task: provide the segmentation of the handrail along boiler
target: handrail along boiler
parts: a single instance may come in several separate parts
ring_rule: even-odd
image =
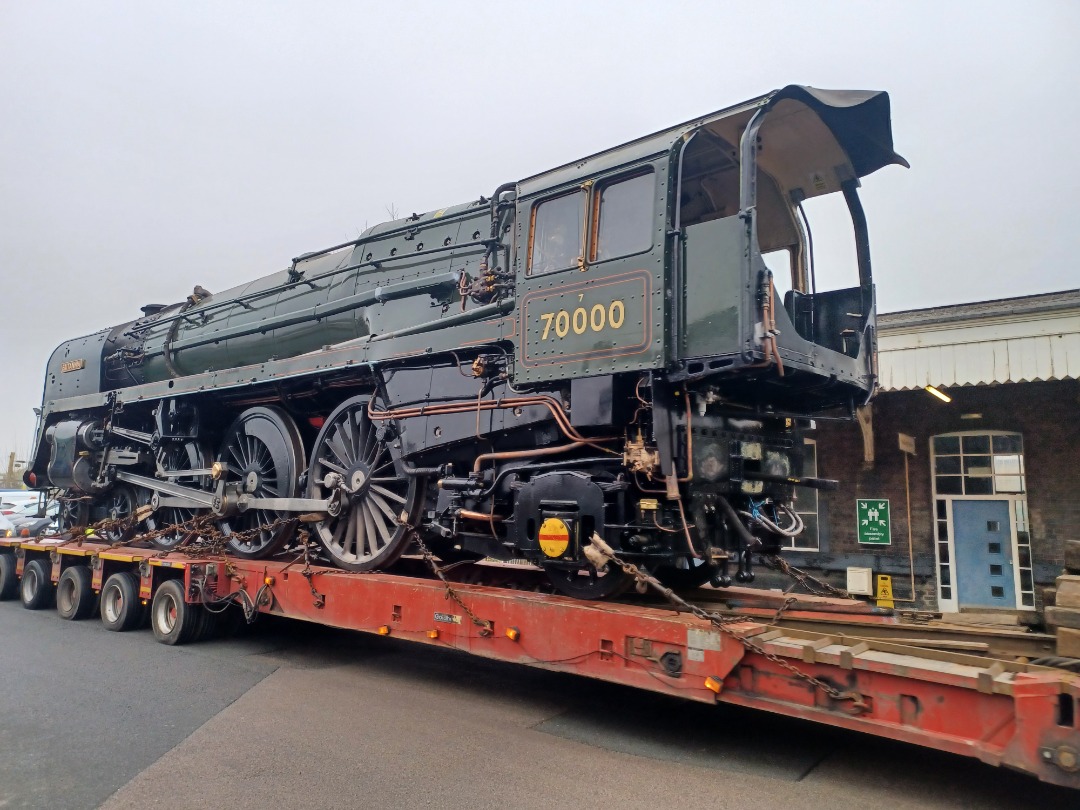
[[[63,490],[66,526],[139,513],[161,547],[182,542],[184,522],[208,514],[240,557],[269,557],[289,542],[290,515],[315,512],[314,531],[328,560],[353,571],[386,568],[408,549],[416,530],[443,560],[486,557],[526,559],[544,568],[556,589],[581,598],[604,598],[626,587],[623,573],[591,565],[582,550],[595,531],[623,556],[676,586],[751,577],[751,554],[773,552],[802,526],[793,504],[794,487],[829,484],[802,475],[802,431],[815,414],[854,409],[874,388],[875,312],[867,228],[857,191],[861,178],[888,164],[907,165],[893,150],[887,94],[790,87],[502,187],[489,198],[374,226],[353,241],[299,257],[284,271],[215,295],[200,287],[182,304],[145,306],[139,319],[61,344],[49,360],[29,485]],[[844,195],[854,226],[859,278],[851,288],[817,291],[803,200],[832,193]],[[763,254],[787,251],[792,284],[781,300]]]

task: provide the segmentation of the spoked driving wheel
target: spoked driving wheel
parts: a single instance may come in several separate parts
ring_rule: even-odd
[[[282,409],[274,407],[253,407],[241,414],[229,428],[218,458],[225,466],[226,484],[238,484],[242,494],[258,498],[295,498],[299,473],[305,468],[304,448],[299,432],[292,418]],[[258,508],[251,508],[221,520],[219,525],[224,534],[230,537],[229,548],[232,553],[247,558],[259,558],[269,556],[282,548],[290,536],[283,526],[274,524],[280,519],[288,517],[290,513]]]
[[[397,474],[388,445],[388,432],[394,429],[389,422],[380,424],[371,420],[367,411],[369,396],[360,396],[347,401],[337,408],[325,422],[316,441],[308,478],[309,498],[327,499],[335,489],[342,488],[345,495],[339,513],[314,525],[315,532],[328,554],[338,566],[349,570],[362,571],[387,567],[401,556],[409,543],[409,527],[415,524],[421,505],[421,489],[416,477]]]
[[[164,443],[157,451],[156,460],[169,477],[170,482],[197,489],[206,489],[207,476],[184,474],[185,471],[205,469],[210,455],[202,443],[194,441]],[[145,521],[146,529],[152,533],[162,530],[162,534],[153,536],[150,543],[163,551],[173,549],[187,533],[180,526],[195,517],[197,510],[185,507],[169,506],[157,508]],[[142,505],[149,502],[153,493],[145,489],[139,489],[136,505]]]

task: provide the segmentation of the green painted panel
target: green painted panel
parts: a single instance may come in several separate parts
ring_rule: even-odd
[[[734,353],[741,350],[742,332],[740,315],[747,293],[746,248],[747,240],[745,224],[739,216],[694,224],[685,230],[683,272],[685,287],[683,306],[683,325],[682,358],[690,358]]]

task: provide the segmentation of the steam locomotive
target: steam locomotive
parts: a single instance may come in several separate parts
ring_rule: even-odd
[[[862,177],[890,164],[908,165],[893,151],[888,94],[789,87],[496,189],[490,197],[370,227],[357,239],[297,257],[286,270],[215,295],[199,287],[180,304],[144,306],[138,319],[60,344],[49,360],[27,485],[61,492],[63,527],[137,515],[162,549],[182,543],[195,518],[208,515],[236,555],[253,558],[279,554],[303,514],[326,559],[348,570],[386,569],[420,538],[440,559],[524,559],[543,569],[557,591],[584,599],[608,598],[628,585],[623,572],[591,564],[582,551],[596,532],[624,557],[674,586],[753,579],[752,555],[774,552],[803,526],[792,501],[796,488],[830,485],[802,474],[802,432],[816,413],[853,411],[875,388],[875,305],[866,222],[857,191]],[[817,290],[805,200],[837,192],[847,201],[857,249],[858,281],[846,289]],[[780,296],[764,254],[785,256],[791,290]]]

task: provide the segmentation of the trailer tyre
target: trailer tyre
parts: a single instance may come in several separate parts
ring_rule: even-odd
[[[87,618],[94,612],[96,597],[92,588],[92,575],[90,570],[87,566],[75,565],[64,570],[57,585],[56,594],[57,610],[60,617],[67,620],[79,620]]]
[[[18,579],[16,572],[17,561],[14,555],[9,553],[0,553],[0,600],[10,600],[16,598],[19,592]]]
[[[186,603],[183,584],[181,580],[168,580],[160,585],[155,593],[151,609],[151,626],[156,639],[163,644],[172,645],[183,644],[195,640],[200,629],[205,626],[202,606]]]
[[[20,595],[24,607],[31,610],[37,610],[51,607],[55,600],[55,588],[51,582],[51,563],[43,559],[35,559],[25,565],[20,587]]]
[[[117,632],[129,631],[138,627],[145,617],[145,609],[139,598],[139,580],[133,573],[124,571],[112,574],[106,581],[100,595],[100,615],[106,629]]]

